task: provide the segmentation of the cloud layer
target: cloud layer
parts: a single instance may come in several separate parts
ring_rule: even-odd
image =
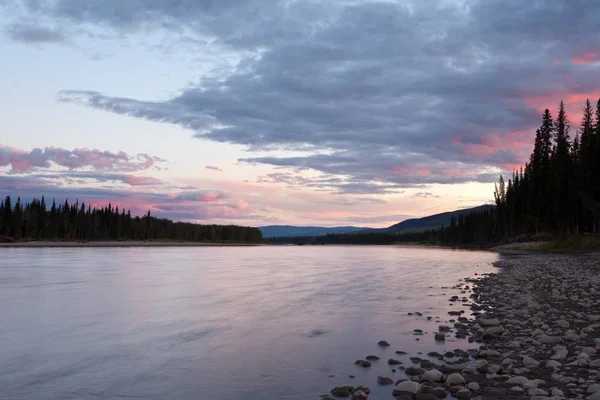
[[[125,98],[80,88],[67,88],[58,95],[60,100],[139,118],[178,125],[194,131],[198,138],[246,146],[249,151],[296,151],[301,155],[261,154],[242,158],[240,162],[268,165],[286,170],[258,178],[260,182],[275,182],[346,194],[382,194],[425,185],[493,181],[501,171],[514,169],[526,160],[543,108],[554,108],[564,98],[577,121],[583,101],[600,97],[600,8],[585,0],[549,0],[542,2],[524,2],[520,0],[409,1],[349,0],[333,2],[306,0],[225,0],[221,1],[199,0],[55,0],[51,1],[22,1],[13,11],[24,19],[32,17],[82,31],[88,29],[115,37],[156,32],[168,33],[174,50],[182,42],[232,56],[236,67],[219,74],[204,75],[168,100]],[[47,149],[10,161],[13,169],[22,171],[50,161],[72,168]],[[121,161],[120,171],[145,161],[98,155],[82,163],[101,168],[100,160],[107,160],[107,167]],[[61,39],[27,25],[16,39],[41,42]]]
[[[0,167],[10,166],[12,171],[19,172],[29,172],[38,168],[49,168],[54,164],[61,167],[65,167],[71,170],[90,169],[96,171],[105,171],[132,172],[146,170],[153,168],[158,168],[167,161],[160,158],[141,153],[134,156],[123,152],[116,153],[94,149],[81,148],[70,150],[53,147],[49,147],[42,149],[37,148],[30,151],[26,151],[5,146],[0,143]]]

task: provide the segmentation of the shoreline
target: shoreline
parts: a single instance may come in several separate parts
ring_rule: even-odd
[[[90,247],[104,248],[119,247],[245,247],[262,246],[262,243],[226,243],[196,242],[142,241],[102,241],[80,242],[29,241],[23,242],[0,243],[0,248],[67,248]]]
[[[415,365],[400,368],[406,376],[402,378],[378,377],[377,385],[390,385],[390,393],[397,400],[430,400],[443,399],[450,395],[459,400],[477,399],[550,400],[580,399],[585,400],[600,400],[600,253],[552,254],[516,249],[505,248],[499,261],[495,262],[498,272],[459,280],[456,287],[469,300],[464,305],[469,307],[472,313],[449,311],[449,315],[455,315],[448,326],[436,326],[435,340],[438,335],[466,339],[475,347],[465,353],[428,354],[431,359],[410,358]],[[368,400],[369,387],[347,385],[334,387],[329,394],[320,397],[325,400],[332,400],[346,394],[353,400]]]

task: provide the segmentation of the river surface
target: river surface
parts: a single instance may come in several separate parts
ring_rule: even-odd
[[[460,303],[448,303],[449,296],[462,294],[451,287],[467,276],[496,271],[491,264],[499,257],[494,253],[397,246],[264,246],[256,247],[130,248],[0,248],[0,399],[54,400],[59,399],[114,399],[183,400],[314,399],[339,384],[367,385],[373,390],[369,399],[391,399],[392,386],[382,387],[375,382],[378,374],[401,378],[401,370],[393,374],[386,361],[392,356],[410,365],[409,356],[422,352],[475,348],[473,344],[449,337],[445,343],[435,343],[432,333],[440,323],[452,318],[446,312],[466,308]],[[382,358],[366,370],[355,365],[353,361],[374,353]],[[376,343],[383,338],[393,345],[387,349],[379,348]],[[423,337],[412,334],[417,327],[427,332]],[[407,356],[394,355],[395,349],[409,352]],[[419,311],[423,316],[407,315]]]

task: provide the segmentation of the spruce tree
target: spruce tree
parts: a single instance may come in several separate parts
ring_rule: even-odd
[[[536,175],[532,170],[532,179],[537,180],[534,186],[538,187],[536,194],[538,206],[538,211],[537,215],[538,223],[543,223],[547,225],[551,223],[549,218],[552,210],[551,194],[550,169],[550,159],[552,151],[552,140],[554,133],[554,123],[550,112],[547,108],[543,114],[542,123],[540,130],[540,158],[539,173]]]
[[[590,195],[595,202],[600,204],[600,99],[598,99],[590,142],[590,147],[589,164],[591,169],[590,178]],[[596,217],[592,229],[594,233],[600,233],[600,218]]]
[[[572,184],[573,178],[570,151],[570,139],[569,132],[570,128],[563,101],[561,101],[557,118],[555,122],[554,141],[555,141],[554,152],[552,156],[553,198],[553,208],[555,220],[555,227],[559,233],[570,233],[570,228],[574,222],[572,216],[569,212],[569,208],[573,205],[574,196]]]

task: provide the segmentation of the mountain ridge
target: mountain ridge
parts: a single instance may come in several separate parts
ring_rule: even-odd
[[[300,237],[323,236],[330,234],[373,233],[390,233],[394,234],[404,232],[436,228],[442,226],[449,225],[452,217],[458,218],[459,215],[477,211],[481,211],[496,206],[489,204],[486,204],[475,207],[445,212],[419,218],[413,218],[405,220],[385,228],[375,228],[348,226],[332,227],[306,226],[282,225],[273,225],[258,227],[265,239],[279,237]]]

